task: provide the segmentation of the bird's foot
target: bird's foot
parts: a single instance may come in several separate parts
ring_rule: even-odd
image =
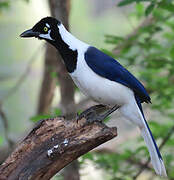
[[[115,106],[105,112],[104,114],[98,114],[95,112],[96,113],[91,113],[90,116],[87,117],[87,122],[90,123],[98,121],[101,122],[105,119],[108,117],[106,116],[108,116],[119,108],[119,106]]]
[[[105,109],[105,111],[107,107],[103,105],[95,105],[97,106],[93,106],[88,109],[80,114],[78,117],[77,121],[84,117],[86,118],[86,122],[89,123],[98,122],[96,121],[101,122],[108,116],[113,112],[117,110],[119,107],[120,106],[115,106],[108,110],[103,114],[101,114],[99,113]]]
[[[85,117],[92,116],[90,115],[95,113],[97,116],[97,112],[102,110],[106,109],[106,106],[99,104],[101,105],[96,105],[89,108],[82,112],[83,113],[77,114],[77,118],[76,119],[77,121],[83,118],[83,117],[87,118]]]

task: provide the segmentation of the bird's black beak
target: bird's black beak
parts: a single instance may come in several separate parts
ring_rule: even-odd
[[[38,37],[40,33],[39,32],[35,32],[31,29],[25,31],[19,36],[23,38],[34,37]]]

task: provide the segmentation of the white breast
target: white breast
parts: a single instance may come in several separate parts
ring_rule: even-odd
[[[112,81],[109,80],[98,75],[89,67],[84,59],[84,51],[82,52],[78,51],[78,56],[77,67],[75,71],[74,72],[70,74],[75,83],[83,93],[98,102],[107,105],[117,105],[121,106],[130,102],[134,96],[133,91],[125,86],[119,83]]]

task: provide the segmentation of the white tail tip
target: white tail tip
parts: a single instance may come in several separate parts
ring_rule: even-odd
[[[154,168],[156,173],[161,176],[166,177],[167,177],[166,169],[165,168],[164,163],[162,159],[160,159],[160,162],[157,167],[153,166],[156,168]]]

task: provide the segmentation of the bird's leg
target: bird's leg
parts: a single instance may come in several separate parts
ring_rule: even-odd
[[[82,112],[81,114],[77,114],[77,119],[76,117],[77,121],[83,118],[84,117],[88,117],[92,115],[93,114],[95,114],[96,117],[98,113],[99,115],[100,111],[102,112],[106,110],[107,108],[107,107],[101,104],[97,105],[95,105]]]
[[[94,116],[90,119],[88,120],[93,122],[94,121],[102,121],[108,116],[119,108],[120,107],[116,105],[114,106],[110,109],[105,112],[104,114],[96,116],[97,117]]]
[[[119,107],[120,106],[116,105],[114,106],[104,113],[105,114],[100,115],[101,120],[100,121],[104,120],[105,118],[118,109]]]
[[[100,121],[101,122],[102,121],[113,112],[117,110],[119,107],[120,106],[115,105],[115,106],[108,110],[103,114],[99,115],[101,114],[97,114],[96,110],[93,110],[86,114],[85,117],[87,119],[87,123],[91,123],[96,121]]]

